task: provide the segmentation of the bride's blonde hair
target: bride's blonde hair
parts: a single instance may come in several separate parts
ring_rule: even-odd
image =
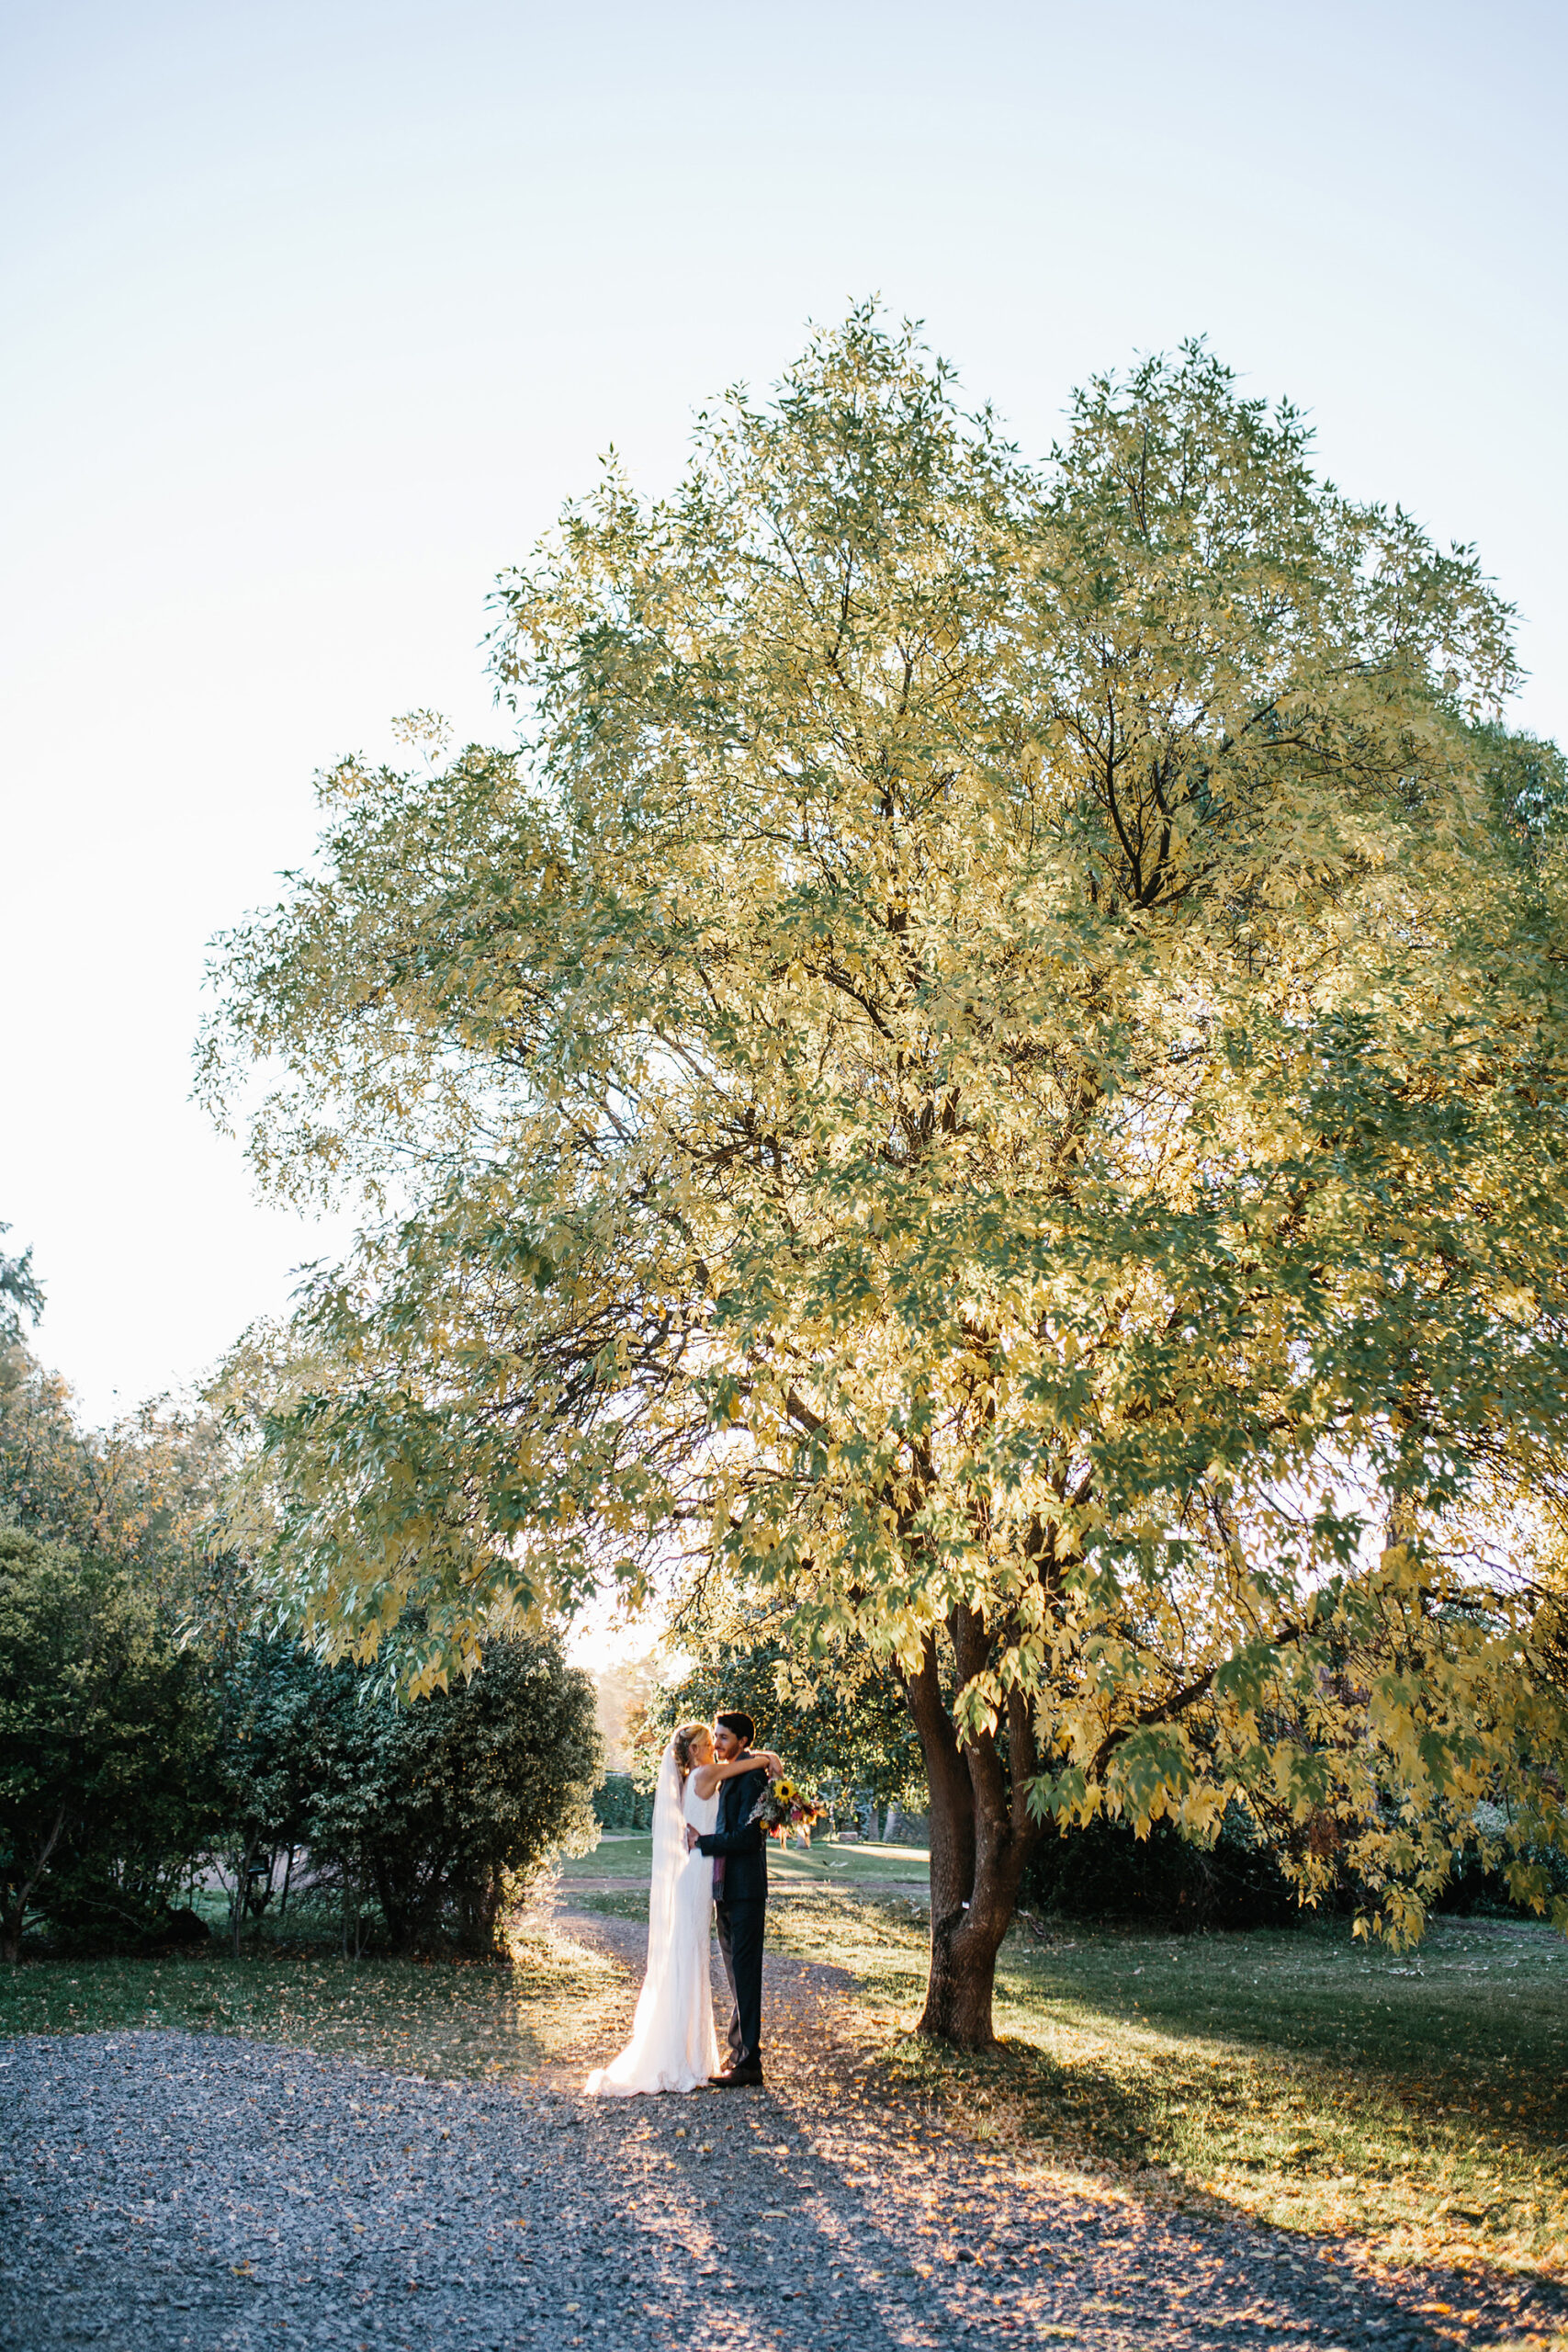
[[[689,1722],[677,1727],[672,1736],[672,1746],[679,1770],[682,1779],[688,1776],[692,1769],[692,1749],[695,1737],[708,1733],[708,1724],[701,1722]]]

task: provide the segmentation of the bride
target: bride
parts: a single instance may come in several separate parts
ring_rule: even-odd
[[[772,1776],[782,1770],[781,1760],[770,1751],[752,1751],[726,1764],[716,1761],[707,1725],[689,1723],[676,1729],[661,1758],[654,1804],[647,1968],[628,2045],[608,2066],[593,2071],[587,2083],[588,2095],[604,2097],[692,2091],[718,2071],[718,2052],[714,2024],[710,1962],[713,1862],[684,1843],[687,1824],[705,1834],[714,1828],[722,1781],[763,1767]]]

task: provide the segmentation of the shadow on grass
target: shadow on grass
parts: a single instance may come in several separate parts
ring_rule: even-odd
[[[1176,1939],[1080,1931],[1062,1934],[1040,1951],[1014,1946],[1005,1957],[1000,1979],[1009,2002],[1034,2019],[1093,2014],[1116,2034],[1135,2030],[1209,2044],[1274,2064],[1299,2061],[1395,2092],[1406,2108],[1432,2118],[1462,2115],[1502,2138],[1546,2151],[1568,2137],[1568,1947],[1549,1929],[1506,1924],[1440,1921],[1417,1954],[1403,1957],[1356,1944],[1337,1925]]]
[[[855,1973],[888,2094],[942,2105],[961,2126],[1177,2195],[1219,2198],[1278,2226],[1368,2237],[1399,2258],[1499,2261],[1561,2275],[1568,2266],[1567,1948],[1551,1931],[1507,1924],[1442,1921],[1418,1956],[1403,1958],[1357,1945],[1338,1924],[1185,1939],[1065,1926],[1041,1947],[1011,1939],[998,1973],[997,2049],[955,2053],[912,2033],[925,1977],[925,1922],[910,1905],[862,1900],[792,1906],[780,1927],[800,1950],[829,1951]]]

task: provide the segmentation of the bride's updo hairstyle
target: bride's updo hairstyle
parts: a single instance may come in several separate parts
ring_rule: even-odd
[[[677,1727],[672,1736],[672,1746],[679,1770],[683,1781],[693,1768],[693,1750],[695,1740],[708,1731],[708,1724],[701,1722],[689,1722]]]

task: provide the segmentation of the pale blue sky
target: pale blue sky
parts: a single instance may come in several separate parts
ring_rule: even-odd
[[[731,379],[768,381],[819,321],[872,290],[910,314],[1041,452],[1077,379],[1202,332],[1258,392],[1288,394],[1314,415],[1325,467],[1357,494],[1402,501],[1440,536],[1472,538],[1524,615],[1525,723],[1567,732],[1563,86],[1568,16],[1560,5],[531,5],[34,3],[0,7],[0,446],[4,446],[5,1098],[0,1214],[35,1250],[51,1301],[38,1341],[97,1415],[199,1372],[332,1237],[254,1204],[238,1148],[212,1136],[186,1099],[205,942],[310,851],[311,769],[352,747],[383,752],[391,716],[422,704],[497,734],[477,648],[491,575],[521,555],[612,438],[649,489],[671,478],[694,405]]]

